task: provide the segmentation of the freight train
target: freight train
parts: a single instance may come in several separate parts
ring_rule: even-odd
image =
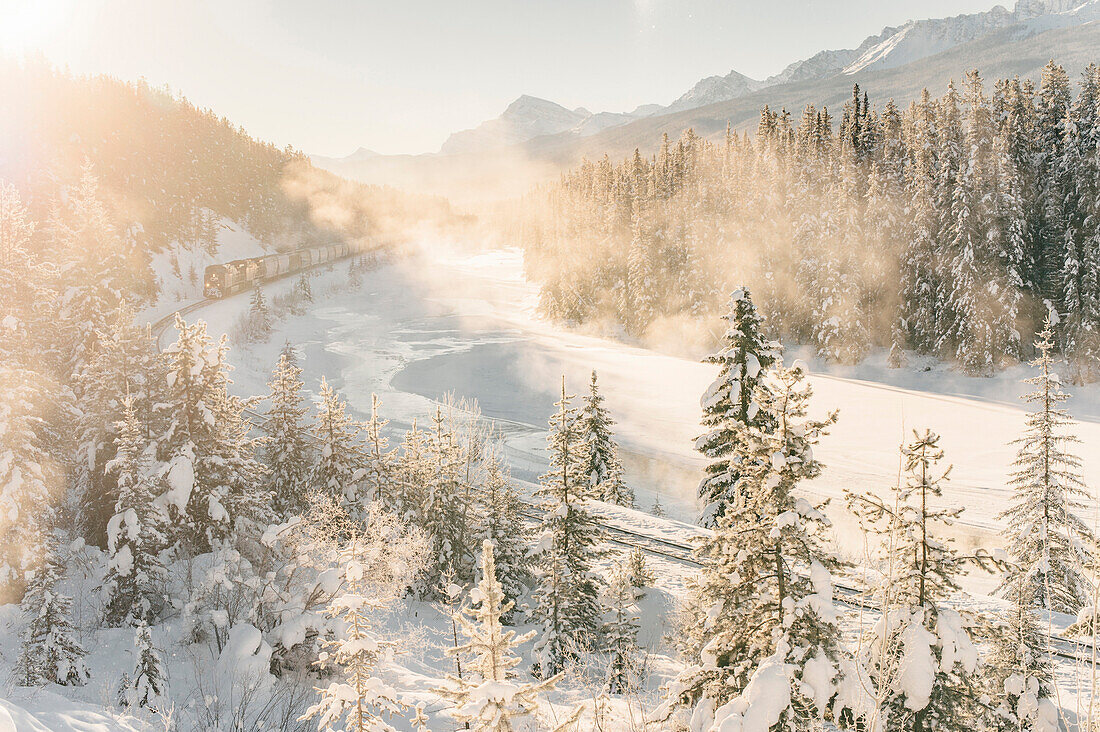
[[[306,248],[287,253],[236,260],[226,263],[207,266],[204,275],[204,297],[214,299],[222,298],[244,291],[257,283],[270,281],[330,261],[346,257],[352,251],[347,244],[333,244],[324,246]]]

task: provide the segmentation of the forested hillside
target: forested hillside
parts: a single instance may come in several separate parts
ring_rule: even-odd
[[[639,337],[681,318],[698,321],[716,312],[733,286],[748,285],[777,337],[814,345],[823,359],[843,363],[859,362],[875,345],[891,349],[891,364],[900,365],[912,351],[956,361],[969,374],[987,374],[1029,355],[1028,343],[1049,312],[1056,322],[1057,344],[1078,380],[1093,380],[1100,372],[1100,164],[1100,71],[1090,65],[1075,89],[1064,69],[1051,61],[1038,87],[1017,78],[986,84],[976,70],[938,99],[927,92],[903,110],[887,99],[873,102],[857,87],[842,111],[806,107],[799,115],[763,108],[755,135],[728,133],[724,142],[711,143],[689,130],[675,143],[665,138],[656,156],[587,162],[563,177],[560,183],[525,200],[521,223],[531,275],[542,282],[542,308],[552,317],[579,322],[608,317]]]
[[[31,219],[38,222],[28,247],[54,262],[63,256],[64,244],[58,240],[60,222],[87,217],[73,208],[95,201],[115,240],[110,249],[125,258],[133,297],[144,299],[155,295],[156,283],[148,266],[151,256],[175,248],[202,249],[216,259],[219,230],[231,223],[268,247],[286,249],[341,238],[372,244],[390,237],[409,221],[450,216],[445,202],[352,183],[311,167],[303,153],[261,141],[211,110],[197,108],[185,98],[143,82],[127,83],[111,77],[78,77],[43,63],[0,60],[0,179],[15,185]]]

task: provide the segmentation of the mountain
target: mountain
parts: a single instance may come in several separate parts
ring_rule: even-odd
[[[735,71],[731,71],[725,76],[713,76],[703,79],[662,111],[667,112],[674,112],[740,97],[766,86],[766,82],[757,81]]]
[[[569,132],[581,136],[595,134],[608,128],[628,123],[660,109],[659,105],[643,107],[629,113],[600,112],[594,114],[583,107],[571,110],[547,100],[525,95],[512,102],[499,117],[482,123],[475,128],[454,133],[445,141],[439,152],[446,154],[461,154],[479,152],[523,142],[542,136]]]
[[[850,96],[853,83],[859,83],[878,104],[892,98],[901,105],[918,97],[924,86],[939,94],[950,79],[961,80],[967,70],[978,68],[987,80],[1018,75],[1038,81],[1043,64],[1052,58],[1065,66],[1073,78],[1089,63],[1100,59],[1100,0],[1020,0],[1011,12],[1000,6],[986,12],[941,19],[912,21],[867,38],[857,48],[821,51],[760,82],[736,72],[703,79],[668,106],[646,105],[628,113],[589,113],[586,109],[569,110],[551,102],[525,97],[516,100],[501,117],[451,137],[441,154],[402,157],[382,156],[349,164],[319,166],[365,181],[415,187],[461,199],[482,195],[514,195],[526,185],[550,179],[583,157],[622,156],[636,149],[653,150],[664,132],[674,137],[690,126],[702,135],[720,135],[729,123],[738,129],[752,125],[764,105],[796,111],[810,103],[839,108]],[[507,182],[499,177],[506,174],[519,176]]]

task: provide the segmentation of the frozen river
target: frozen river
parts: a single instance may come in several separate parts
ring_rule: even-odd
[[[531,481],[545,468],[545,429],[564,373],[571,393],[581,395],[594,368],[616,421],[629,481],[638,493],[640,507],[649,508],[657,494],[672,516],[689,520],[696,514],[695,487],[703,463],[691,446],[700,429],[698,398],[715,374],[713,368],[688,357],[669,355],[553,326],[536,317],[537,289],[523,278],[521,252],[503,249],[475,255],[437,248],[416,259],[388,266],[367,275],[358,291],[340,291],[321,298],[311,313],[282,321],[270,343],[233,351],[240,393],[264,393],[266,375],[285,339],[297,344],[303,354],[307,387],[314,392],[320,375],[327,375],[359,415],[368,414],[372,391],[381,397],[394,439],[415,419],[425,420],[446,392],[477,400],[484,414],[498,423],[504,435],[507,456],[517,477]],[[959,536],[987,542],[1009,495],[1006,485],[1014,450],[1008,443],[1021,432],[1024,414],[1016,400],[1024,367],[995,379],[971,379],[946,371],[888,371],[872,362],[855,370],[813,374],[815,412],[840,408],[840,421],[816,450],[827,469],[809,488],[813,494],[842,503],[844,489],[882,491],[898,479],[898,444],[917,427],[940,432],[948,460],[956,465],[946,495],[948,502],[966,507]],[[1079,426],[1087,482],[1100,486],[1100,425],[1090,419]],[[227,300],[203,311],[209,321],[224,324],[244,303]],[[1087,391],[1088,400],[1071,400],[1070,411],[1095,413],[1095,390]],[[317,288],[343,281],[342,266],[318,279]]]

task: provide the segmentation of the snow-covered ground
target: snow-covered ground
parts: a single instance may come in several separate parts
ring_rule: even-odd
[[[696,514],[695,485],[703,462],[691,447],[699,428],[698,398],[715,374],[694,355],[666,354],[554,326],[536,317],[537,288],[522,277],[522,254],[514,249],[473,253],[433,244],[417,258],[396,262],[364,275],[360,289],[346,287],[346,261],[320,270],[312,282],[317,302],[307,315],[282,317],[267,344],[231,344],[236,392],[251,395],[265,393],[268,373],[286,340],[298,346],[308,389],[316,394],[318,380],[325,374],[360,416],[368,414],[372,392],[380,395],[393,441],[415,419],[425,419],[446,392],[478,400],[485,415],[501,426],[514,475],[531,482],[545,469],[545,426],[565,373],[570,393],[584,393],[590,369],[596,369],[624,451],[628,479],[646,510],[658,495],[671,518],[659,519],[638,511],[606,508],[604,522],[681,543],[700,531],[691,524]],[[816,451],[827,469],[808,489],[816,496],[840,499],[844,490],[883,490],[898,479],[898,445],[913,428],[930,428],[943,435],[943,446],[955,469],[946,500],[966,508],[958,533],[964,544],[996,545],[997,516],[1009,494],[1004,486],[1015,449],[1008,443],[1020,434],[1024,412],[1017,400],[1026,366],[991,379],[971,379],[934,364],[893,371],[876,358],[850,370],[828,369],[798,352],[811,366],[817,412],[840,408],[840,421]],[[660,682],[677,670],[664,634],[671,629],[676,601],[693,567],[674,560],[652,557],[657,583],[644,602],[643,640],[648,649],[651,674],[645,692],[629,703],[653,707]],[[1100,464],[1094,457],[1100,444],[1100,396],[1092,388],[1074,391],[1069,409],[1079,418],[1086,482],[1100,486]],[[431,700],[430,679],[448,663],[437,649],[415,651],[388,672],[394,682]],[[394,628],[442,638],[447,626],[434,607],[411,603],[390,620]],[[247,293],[208,305],[191,317],[206,319],[213,334],[230,331],[249,301]],[[1065,709],[1072,711],[1079,670],[1067,663],[1058,667]],[[0,731],[5,713],[36,714],[52,706],[30,699],[0,709]],[[857,557],[861,544],[854,526],[839,523],[837,540]],[[552,698],[559,705],[583,701],[584,686],[576,683]],[[967,589],[981,594],[991,588],[993,579],[969,578]],[[266,290],[270,300],[293,286],[293,279],[271,284]],[[853,633],[870,620],[856,612],[845,623]],[[990,601],[981,597],[961,602],[991,608]],[[102,722],[106,729],[127,729],[121,724]],[[1064,627],[1067,618],[1055,618],[1054,628]]]

